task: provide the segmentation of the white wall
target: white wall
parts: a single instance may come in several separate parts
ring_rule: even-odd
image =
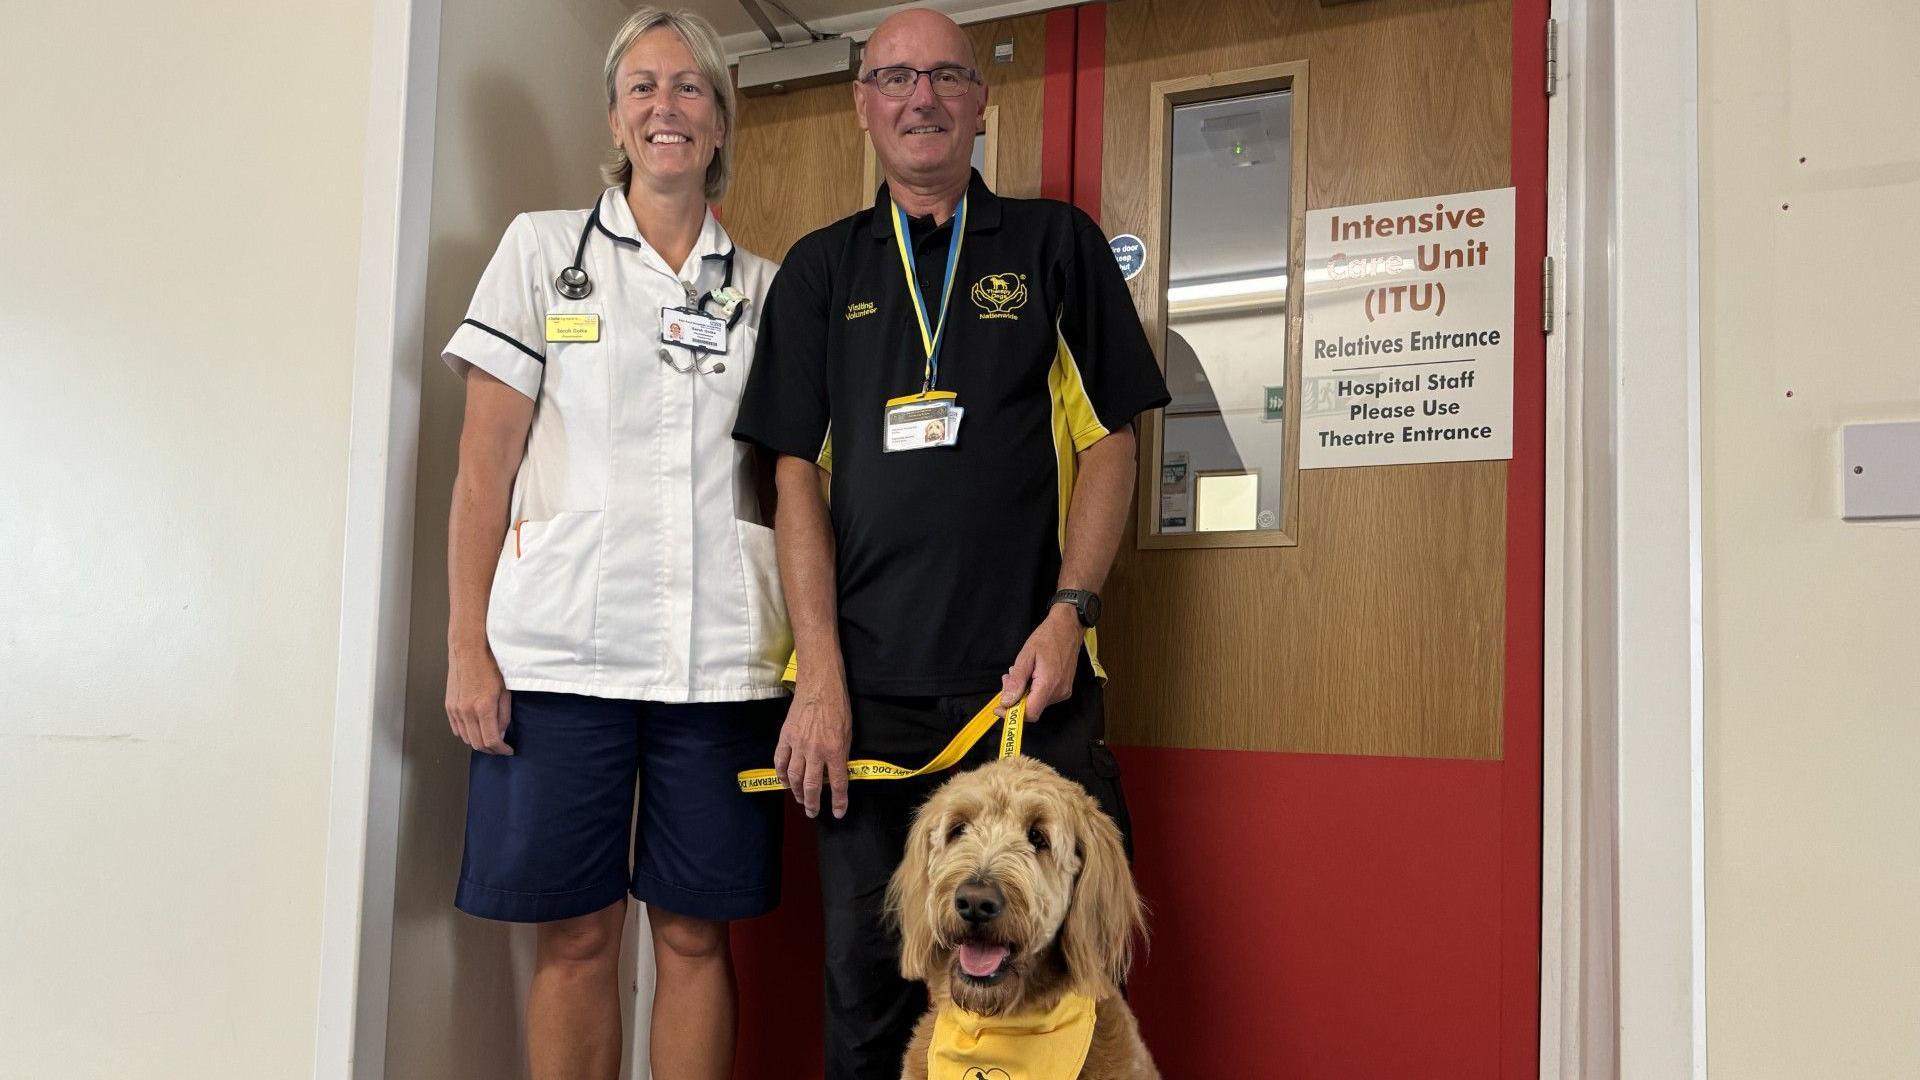
[[[370,3],[352,0],[325,9],[223,2],[188,5],[8,4],[0,41],[0,419],[0,684],[0,1078],[261,1078],[305,1075],[313,1051],[367,87]]]
[[[462,847],[468,752],[449,732],[443,708],[446,668],[446,525],[465,390],[439,360],[439,351],[464,315],[474,286],[512,216],[527,210],[589,206],[602,189],[597,167],[608,144],[601,68],[610,37],[631,11],[621,0],[561,0],[537,5],[511,0],[443,0],[425,337],[420,373],[421,415],[401,820],[387,1045],[387,1076],[485,1079],[524,1076],[521,1016],[531,963],[531,932],[467,917],[451,907]]]
[[[1908,269],[1920,241],[1920,73],[1920,8],[1905,0],[1701,0],[1703,337],[1707,830],[1708,1061],[1713,1075],[1733,1079],[1920,1076],[1920,842],[1920,522],[1865,524],[1840,521],[1838,430],[1847,421],[1920,418],[1920,308]]]

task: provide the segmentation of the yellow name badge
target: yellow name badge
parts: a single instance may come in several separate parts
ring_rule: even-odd
[[[600,314],[548,314],[545,318],[545,341],[549,343],[593,343],[600,341]]]

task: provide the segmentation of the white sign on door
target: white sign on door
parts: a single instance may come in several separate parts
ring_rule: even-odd
[[[1307,212],[1306,219],[1300,469],[1506,458],[1512,457],[1513,335],[1515,327],[1514,190],[1507,188]]]

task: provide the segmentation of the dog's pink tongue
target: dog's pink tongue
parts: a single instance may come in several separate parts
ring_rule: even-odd
[[[982,978],[991,976],[997,972],[1008,953],[1008,948],[1004,945],[961,944],[958,952],[960,963],[963,970],[969,975]]]

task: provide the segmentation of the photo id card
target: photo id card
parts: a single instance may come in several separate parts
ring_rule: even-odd
[[[890,402],[885,411],[885,451],[890,453],[956,445],[964,409],[957,406],[951,393],[938,396],[915,396]]]
[[[660,340],[664,343],[699,349],[711,353],[724,353],[727,348],[727,324],[724,320],[681,308],[663,307],[660,315],[661,323]]]

